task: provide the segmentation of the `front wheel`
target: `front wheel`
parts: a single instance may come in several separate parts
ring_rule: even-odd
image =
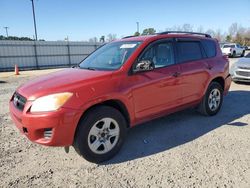
[[[215,82],[211,82],[209,86],[204,97],[203,98],[198,108],[198,110],[201,114],[205,115],[210,116],[214,115],[218,113],[221,107],[223,100],[223,91],[222,87],[219,83]]]
[[[98,163],[111,159],[120,149],[124,141],[126,134],[126,123],[125,119],[121,113],[117,110],[111,107],[107,106],[100,106],[92,109],[88,112],[84,116],[79,123],[75,137],[74,146],[75,149],[82,157],[91,162]]]

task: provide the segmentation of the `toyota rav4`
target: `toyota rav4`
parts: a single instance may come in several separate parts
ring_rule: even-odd
[[[210,116],[217,114],[221,107],[224,95],[228,92],[231,82],[229,71],[229,63],[227,57],[223,56],[217,41],[207,34],[180,32],[165,32],[148,36],[128,37],[103,45],[83,60],[78,66],[60,71],[32,80],[18,88],[11,97],[9,105],[12,119],[21,132],[34,142],[49,146],[64,146],[67,150],[70,145],[82,156],[89,161],[97,163],[110,159],[119,151],[125,138],[127,129],[143,122],[187,108],[196,107],[198,111],[205,115]]]

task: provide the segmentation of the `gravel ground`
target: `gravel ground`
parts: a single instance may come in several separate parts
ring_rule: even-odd
[[[124,146],[115,158],[101,165],[92,164],[77,155],[73,148],[70,148],[70,153],[66,154],[62,148],[46,147],[32,143],[19,133],[10,119],[8,112],[8,101],[11,95],[18,86],[40,74],[44,74],[55,70],[37,71],[22,72],[21,76],[10,76],[10,73],[0,73],[0,187],[115,187],[246,187],[250,187],[250,84],[232,84],[229,94],[225,97],[222,109],[216,116],[210,117],[201,116],[193,110],[185,110],[138,126],[130,130]]]

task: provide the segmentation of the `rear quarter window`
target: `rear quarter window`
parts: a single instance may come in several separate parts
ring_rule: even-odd
[[[200,43],[195,41],[180,41],[178,42],[177,43],[177,47],[179,62],[181,62],[192,61],[202,59],[202,54],[200,46]]]
[[[214,41],[210,40],[202,40],[201,42],[204,49],[207,57],[210,58],[216,56],[216,46]]]

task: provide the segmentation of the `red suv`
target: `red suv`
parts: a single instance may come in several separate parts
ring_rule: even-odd
[[[11,116],[16,125],[31,141],[48,146],[63,146],[67,149],[72,145],[79,154],[89,161],[99,163],[109,159],[119,151],[125,138],[127,129],[143,122],[190,107],[196,107],[201,113],[209,116],[214,115],[220,110],[224,95],[228,92],[231,82],[228,59],[222,55],[218,42],[207,34],[180,32],[165,32],[150,36],[128,37],[106,44],[95,51],[81,62],[78,66],[60,71],[32,80],[18,88],[11,98],[9,105]]]

